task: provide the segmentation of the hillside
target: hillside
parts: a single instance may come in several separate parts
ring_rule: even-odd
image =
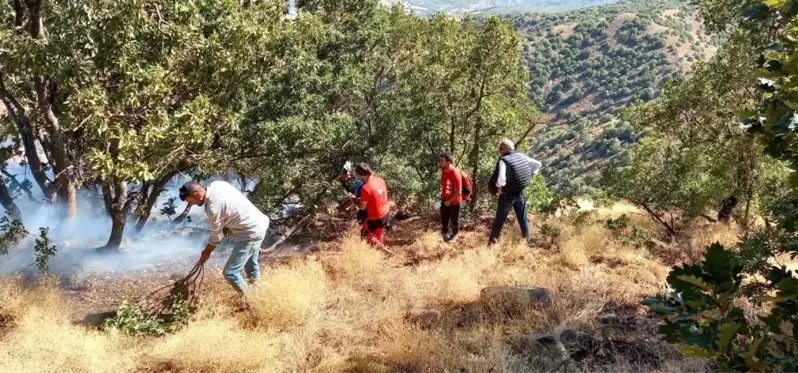
[[[63,277],[61,285],[24,286],[21,279],[0,276],[0,372],[10,372],[76,372],[350,372],[441,372],[620,371],[705,371],[705,361],[681,358],[673,347],[656,340],[656,323],[638,313],[639,299],[660,290],[670,262],[690,254],[689,250],[672,247],[645,250],[639,234],[632,235],[632,229],[650,234],[651,223],[637,212],[629,212],[630,226],[609,228],[604,221],[634,208],[615,208],[559,218],[534,216],[536,248],[521,243],[517,230],[508,228],[501,244],[485,249],[486,224],[468,225],[459,244],[440,243],[437,230],[426,230],[424,220],[399,223],[388,239],[397,256],[386,256],[359,241],[354,223],[317,219],[311,231],[336,236],[307,256],[263,254],[262,263],[278,261],[281,265],[264,265],[261,283],[251,298],[251,309],[246,312],[220,274],[230,248],[220,248],[208,264],[199,308],[186,326],[164,336],[133,335],[95,326],[125,299],[135,300],[185,274],[193,263],[193,255],[158,265],[156,270],[109,273],[83,273]],[[737,232],[720,227],[695,238],[696,246],[735,238]],[[547,289],[548,301],[530,301],[525,289],[512,286],[529,286]],[[130,314],[120,331],[136,334],[143,323]],[[557,335],[562,342],[548,343]]]
[[[595,192],[601,166],[607,163],[619,164],[627,161],[627,151],[639,137],[628,124],[618,120],[618,114],[638,99],[645,101],[656,99],[668,79],[685,75],[695,61],[707,59],[714,55],[721,40],[705,33],[694,9],[681,1],[636,1],[557,14],[530,14],[506,16],[525,40],[523,55],[529,67],[533,103],[552,117],[548,125],[539,131],[532,144],[533,153],[546,163],[545,173],[550,184],[561,193],[591,194]]]
[[[619,0],[383,0],[383,2],[390,5],[400,2],[411,9],[420,14],[427,14],[441,12],[452,15],[456,15],[468,13],[473,14],[501,14],[521,12],[551,12],[571,10],[581,8],[612,3]]]

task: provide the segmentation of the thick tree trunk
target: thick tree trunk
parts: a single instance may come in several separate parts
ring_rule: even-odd
[[[74,223],[77,213],[77,190],[75,183],[72,179],[64,180],[64,185],[59,185],[58,194],[60,207],[63,208],[68,224]]]
[[[141,209],[136,226],[136,231],[141,232],[145,226],[151,215],[153,209],[158,199],[163,192],[167,183],[179,173],[179,171],[172,171],[163,177],[157,180],[152,186],[147,197],[145,206]]]
[[[109,251],[114,251],[119,249],[122,239],[127,215],[126,213],[129,206],[127,199],[127,184],[123,181],[112,182],[103,183],[103,198],[105,203],[106,209],[112,220],[112,230],[107,244],[101,248]]]
[[[114,251],[118,250],[121,245],[126,220],[123,214],[112,215],[112,228],[111,235],[106,245],[103,247],[105,250]]]
[[[54,166],[58,200],[59,204],[69,221],[73,222],[76,216],[77,208],[76,188],[73,173],[73,167],[70,163],[68,157],[66,147],[59,123],[58,119],[53,111],[52,106],[55,99],[57,84],[49,78],[42,77],[37,79],[35,86],[37,91],[39,111],[43,120],[43,124],[47,131],[48,136],[47,141]]]
[[[21,212],[14,202],[12,197],[4,181],[0,177],[0,203],[6,210],[10,216],[16,219],[21,219]]]

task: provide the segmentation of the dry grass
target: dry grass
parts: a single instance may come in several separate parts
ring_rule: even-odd
[[[300,264],[286,267],[268,268],[262,274],[260,283],[253,287],[250,299],[252,306],[253,325],[270,328],[287,329],[312,322],[319,316],[325,303],[326,289],[326,279],[321,264],[315,261],[308,261]]]
[[[545,370],[534,351],[520,355],[510,347],[513,339],[528,333],[561,331],[567,328],[590,331],[596,327],[596,316],[610,308],[624,307],[634,310],[641,298],[659,291],[669,270],[655,255],[640,247],[619,244],[604,226],[603,215],[577,228],[566,218],[548,221],[562,230],[557,249],[544,250],[520,244],[516,226],[508,227],[501,243],[491,248],[481,247],[485,231],[464,232],[458,245],[442,244],[436,231],[418,234],[414,243],[397,249],[400,257],[388,257],[362,243],[354,233],[318,256],[297,260],[289,264],[264,269],[261,284],[253,289],[251,312],[235,312],[238,306],[219,276],[213,278],[196,319],[178,333],[161,338],[132,338],[69,324],[54,286],[26,290],[18,280],[0,281],[0,322],[0,359],[0,372],[110,372],[275,372],[292,371],[315,372],[441,372],[445,371],[494,372]],[[553,292],[553,304],[546,308],[520,308],[511,312],[496,312],[479,299],[483,287],[502,285],[547,287]],[[441,311],[440,321],[423,328],[404,319],[409,308],[431,306]],[[663,352],[661,371],[675,371],[700,366]],[[630,371],[652,368],[633,364],[632,357],[623,365],[581,367],[585,370]],[[651,331],[632,330],[626,334],[652,338]],[[724,231],[695,240],[702,241],[730,235]],[[413,255],[425,258],[410,266],[407,259]],[[658,344],[651,348],[672,351]]]
[[[122,372],[135,370],[136,365],[136,352],[135,348],[125,349],[124,338],[118,335],[88,330],[81,326],[72,325],[60,308],[56,298],[51,297],[52,288],[31,292],[19,292],[23,299],[16,298],[17,314],[13,328],[3,339],[0,345],[0,372],[106,372],[117,371]]]

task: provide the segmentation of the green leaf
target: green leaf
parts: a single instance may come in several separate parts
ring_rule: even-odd
[[[723,351],[727,349],[733,336],[736,334],[740,327],[740,324],[734,323],[726,324],[720,326],[719,331],[720,329],[720,337],[717,343],[720,350]]]
[[[762,0],[763,3],[769,7],[775,9],[779,9],[783,8],[786,4],[788,0]]]
[[[677,278],[683,281],[694,285],[698,287],[703,290],[710,290],[711,286],[702,280],[695,276],[689,275],[680,275],[682,276],[677,276]]]
[[[704,349],[699,347],[686,345],[681,345],[676,347],[681,354],[686,357],[693,357],[712,358],[718,356],[717,352],[712,351]]]
[[[756,339],[756,340],[749,348],[746,352],[739,355],[747,360],[758,361],[757,355],[759,350],[760,346],[765,339],[764,337],[761,337]]]

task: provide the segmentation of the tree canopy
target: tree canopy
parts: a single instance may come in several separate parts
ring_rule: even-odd
[[[375,1],[345,2],[326,0],[300,2],[300,16],[292,21],[284,19],[286,4],[281,1],[240,2],[225,0],[177,1],[148,0],[94,1],[81,3],[40,0],[4,2],[0,27],[0,98],[7,109],[8,134],[15,139],[40,189],[69,216],[76,214],[77,190],[98,186],[114,226],[107,247],[118,248],[127,220],[137,214],[141,230],[166,183],[177,174],[218,175],[232,168],[243,178],[257,181],[250,197],[266,211],[280,212],[286,197],[311,202],[330,196],[330,182],[346,160],[369,162],[388,179],[395,197],[412,204],[431,203],[436,193],[436,154],[444,150],[454,152],[459,167],[470,170],[474,179],[481,183],[492,163],[493,149],[501,137],[522,138],[540,117],[527,97],[526,71],[521,61],[521,41],[510,25],[496,18],[458,20],[442,16],[420,19],[400,7],[386,8]]]

